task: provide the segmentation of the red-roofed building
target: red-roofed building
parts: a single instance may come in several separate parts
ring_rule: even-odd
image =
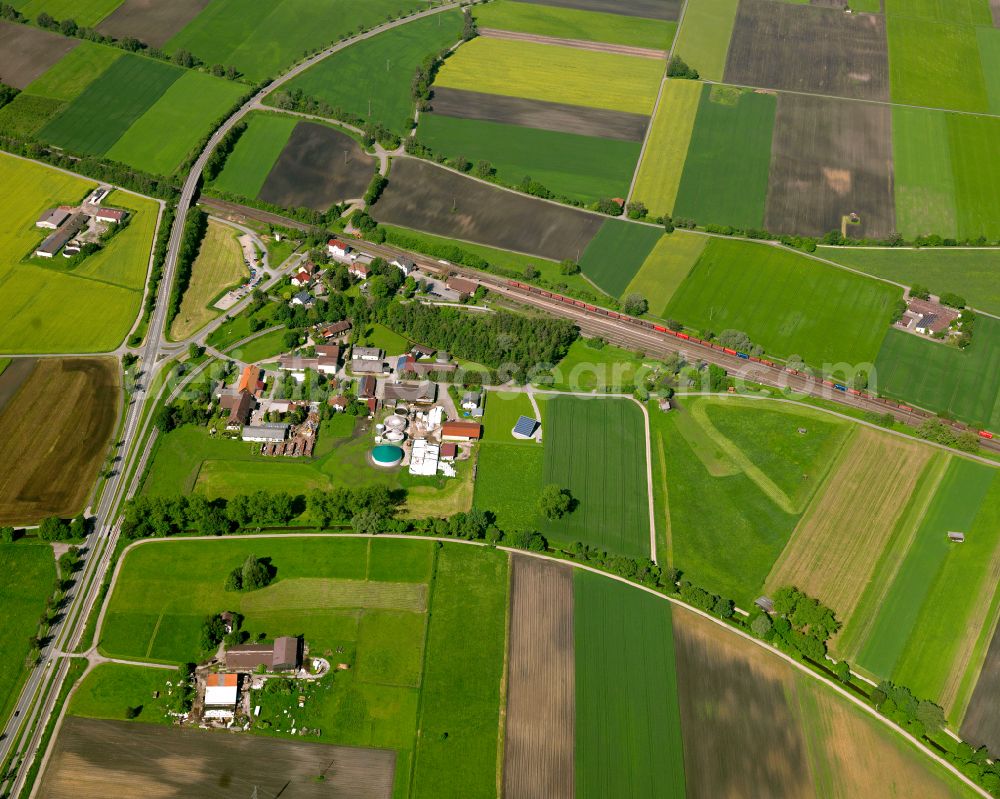
[[[244,368],[237,384],[237,392],[247,392],[255,396],[259,396],[259,393],[263,391],[264,387],[264,382],[261,378],[261,372],[258,366],[251,364]]]
[[[101,208],[96,215],[96,219],[102,222],[106,222],[114,224],[120,224],[128,213],[126,211],[112,208]]]
[[[457,445],[454,443],[443,443],[440,448],[440,459],[444,461],[454,460],[457,456]]]
[[[455,422],[445,422],[442,426],[442,441],[448,441],[468,442],[480,440],[482,433],[482,426],[478,423],[453,421]]]
[[[345,243],[337,239],[330,239],[327,246],[327,250],[330,256],[339,260],[345,260],[349,259],[352,248]]]
[[[312,279],[310,275],[307,271],[303,270],[295,274],[291,279],[291,283],[296,286],[307,286],[311,283]]]

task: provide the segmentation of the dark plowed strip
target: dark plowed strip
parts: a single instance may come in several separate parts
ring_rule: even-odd
[[[626,3],[621,0],[519,0],[519,1],[587,11],[593,11],[653,19],[674,20],[678,19],[681,4],[681,0],[630,0]]]
[[[554,131],[627,141],[643,141],[649,118],[643,115],[483,93],[449,88],[436,87],[431,103],[433,112],[448,116],[497,122]]]
[[[1000,0],[990,0],[990,8],[992,15],[994,27],[1000,27]]]
[[[562,38],[531,33],[490,28],[480,28],[479,32],[481,36],[492,38],[568,47],[599,52],[654,59],[664,59],[667,51],[626,45],[575,39]]]
[[[578,259],[605,220],[599,216],[499,188],[421,160],[396,157],[394,161],[385,193],[372,208],[372,215],[378,221],[472,242],[556,260]]]
[[[127,0],[101,22],[97,27],[100,32],[116,38],[133,37],[142,41],[151,47],[160,48],[170,39],[178,33],[208,5],[209,0],[171,0],[167,2],[160,0]]]
[[[572,568],[525,556],[514,556],[512,565],[507,707],[503,796],[513,799],[572,799],[574,795],[575,666]]]
[[[22,90],[39,77],[67,53],[79,44],[79,40],[68,38],[26,25],[0,21],[0,82]]]
[[[996,699],[1000,692],[1000,626],[994,634],[966,713],[960,728],[962,738],[974,746],[985,745],[992,753],[1000,752],[1000,715],[997,711]]]
[[[12,360],[5,370],[0,375],[0,414],[12,398],[34,370],[37,360],[32,358],[17,358]]]

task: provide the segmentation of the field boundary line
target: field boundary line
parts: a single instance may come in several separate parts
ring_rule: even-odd
[[[675,596],[666,595],[650,587],[578,562],[518,548],[497,545],[493,548],[504,552],[551,561],[596,574],[642,591],[682,608],[707,620],[746,640],[783,660],[802,673],[822,683],[886,727],[900,736],[925,755],[956,777],[983,799],[994,799],[991,795],[966,776],[952,764],[921,743],[918,739],[845,689],[781,651],[712,615],[685,603]],[[133,542],[123,550],[115,569],[112,585],[116,582],[127,553],[137,546],[189,541],[201,542],[248,539],[280,538],[373,538],[432,541],[485,548],[492,546],[483,541],[410,534],[383,533],[379,534],[359,533],[318,533],[241,534],[222,536],[191,536],[143,539]]]

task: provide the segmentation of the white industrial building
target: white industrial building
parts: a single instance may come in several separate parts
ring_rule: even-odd
[[[410,473],[414,475],[433,476],[437,474],[440,454],[440,447],[430,443],[424,439],[413,440],[409,466]]]
[[[205,708],[226,708],[232,711],[236,707],[238,696],[238,675],[234,674],[213,673],[208,675],[206,679],[205,702]]]
[[[246,442],[277,443],[284,441],[287,435],[288,428],[288,424],[270,423],[266,423],[259,426],[247,426],[243,428],[242,435],[242,440]]]

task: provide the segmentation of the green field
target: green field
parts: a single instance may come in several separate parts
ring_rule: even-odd
[[[980,27],[976,29],[983,74],[986,85],[990,114],[1000,114],[1000,29],[992,27]]]
[[[35,19],[40,13],[45,12],[60,21],[69,18],[73,19],[81,26],[93,27],[117,8],[124,0],[14,0],[12,5],[31,19]]]
[[[1000,178],[1000,158],[998,148],[1000,140],[1000,118],[955,114],[949,114],[948,125],[958,218],[958,234],[960,238],[976,239],[983,236],[993,239],[1000,237],[1000,197],[995,188]]]
[[[46,72],[27,87],[26,92],[32,95],[67,101],[73,100],[117,60],[123,56],[123,51],[118,48],[83,41]]]
[[[661,228],[637,224],[615,219],[605,221],[586,249],[579,262],[583,272],[602,289],[612,296],[621,296],[664,233]]]
[[[414,798],[440,799],[495,795],[497,782],[501,706],[500,686],[504,673],[508,580],[508,559],[505,553],[457,545],[446,545],[438,554],[428,630],[412,792]]]
[[[637,358],[636,353],[611,344],[605,344],[598,349],[582,339],[577,339],[570,347],[565,357],[558,363],[553,371],[553,380],[551,384],[541,379],[536,381],[541,387],[569,391],[608,391],[631,394],[638,379],[639,383],[649,370],[643,368],[645,364],[654,365],[653,359]],[[539,401],[543,406],[550,398],[540,396]]]
[[[981,316],[977,321],[972,345],[964,351],[898,330],[889,330],[875,362],[878,379],[878,390],[888,396],[903,400],[936,412],[947,411],[963,421],[997,430],[1000,425],[1000,320]]]
[[[154,202],[116,192],[114,203],[139,210],[126,229],[115,236],[103,251],[89,257],[72,271],[65,270],[62,257],[51,259],[51,263],[22,262],[22,258],[34,250],[44,237],[33,223],[46,210],[61,203],[78,203],[95,184],[38,164],[4,155],[0,157],[0,182],[7,190],[0,202],[0,215],[5,221],[4,233],[0,235],[0,317],[5,321],[0,328],[0,351],[15,353],[50,352],[96,352],[114,349],[124,338],[138,313],[148,262],[156,211]]]
[[[674,216],[689,218],[701,224],[717,224],[759,229],[763,224],[771,155],[771,144],[777,101],[774,95],[707,85],[703,89],[683,173],[674,206]]]
[[[462,16],[456,11],[449,11],[418,20],[356,44],[322,61],[286,85],[287,90],[300,89],[308,96],[317,98],[350,115],[379,121],[399,134],[411,128],[414,106],[410,86],[414,72],[427,56],[435,54],[455,44],[461,36]]]
[[[106,153],[107,157],[155,174],[172,174],[192,151],[223,117],[227,115],[239,99],[247,90],[245,86],[200,72],[188,71],[176,80],[160,97],[117,141]],[[163,131],[170,131],[172,135],[164,136]]]
[[[530,497],[537,497],[543,487],[543,475],[544,455],[542,446],[533,442],[524,442],[525,445],[483,442],[479,449],[474,497],[474,507],[495,514],[497,526],[503,531],[530,530],[539,524],[538,513],[534,502],[530,501]]]
[[[677,27],[676,22],[567,8],[506,0],[499,0],[475,8],[475,16],[479,27],[518,31],[560,38],[610,43],[665,50],[669,49]]]
[[[574,637],[576,672],[575,795],[583,799],[625,795],[633,799],[685,797],[683,746],[670,605],[664,600],[598,575],[578,570],[574,573]]]
[[[227,158],[223,170],[210,185],[214,189],[250,198],[256,198],[272,167],[284,148],[298,122],[294,118],[272,113],[253,113],[248,118],[248,126],[233,151]]]
[[[166,701],[170,688],[165,684],[176,679],[176,671],[115,663],[101,663],[96,666],[80,683],[74,692],[67,711],[71,715],[82,717],[112,719],[126,721],[126,708],[140,708],[140,713],[133,721],[145,723],[172,723],[172,719],[166,715],[167,710]]]
[[[938,112],[893,106],[892,113],[893,154],[897,226],[900,234],[909,239],[922,235],[937,234],[943,236],[957,236],[958,224],[951,153],[948,131],[948,115]]]
[[[163,62],[130,54],[126,54],[114,62],[71,103],[64,111],[41,130],[40,138],[74,152],[101,155],[108,151],[115,143],[185,72],[180,68]]]
[[[639,293],[649,301],[650,312],[662,317],[668,304],[677,289],[693,268],[709,240],[707,236],[696,235],[678,230],[671,235],[661,237],[647,257],[623,293],[622,297],[634,292]]]
[[[22,138],[31,138],[52,119],[66,107],[66,103],[58,100],[32,95],[26,92],[22,92],[0,110],[0,133],[6,134]]]
[[[436,84],[445,87],[642,114],[651,114],[664,69],[663,63],[659,60],[536,43],[479,37],[463,45],[447,60],[438,73]]]
[[[216,0],[165,45],[169,53],[186,48],[208,64],[234,65],[245,77],[255,82],[276,76],[304,56],[357,31],[360,26],[371,28],[389,18],[424,6],[413,0],[365,0],[364,4],[343,0],[278,0],[268,3],[248,3],[244,0]]]
[[[507,184],[518,184],[527,177],[539,182],[556,195],[584,202],[591,202],[601,198],[626,196],[640,151],[641,143],[584,136],[480,120],[426,114],[421,116],[417,138],[435,153],[452,157],[461,156],[476,164],[482,160],[489,161],[496,169],[498,179]]]
[[[279,329],[264,334],[236,348],[232,354],[238,357],[243,361],[249,363],[263,361],[286,352],[288,348],[285,343],[286,329]]]
[[[686,159],[701,95],[702,84],[688,80],[667,80],[649,130],[645,150],[636,179],[634,190],[634,198],[645,202],[651,214],[660,216],[672,214]]]
[[[28,639],[38,633],[38,619],[45,609],[45,600],[51,594],[56,573],[54,556],[50,546],[24,542],[13,544],[0,544],[0,566],[6,576],[0,585],[0,602],[4,610],[0,631],[0,650],[3,654],[0,671],[0,716],[6,718],[10,705],[14,702],[22,677],[26,676],[25,661],[29,651]]]
[[[777,247],[725,239],[713,239],[667,306],[666,315],[703,331],[742,330],[772,355],[783,358],[797,355],[814,366],[847,362],[855,365],[873,362],[887,331],[893,302],[902,294],[898,288],[840,270]],[[851,319],[849,326],[842,324],[844,319]]]
[[[885,0],[885,13],[889,16],[904,16],[916,18],[931,22],[950,22],[971,25],[988,25],[992,24],[988,0],[952,0],[942,3],[935,0]]]
[[[1000,315],[1000,282],[996,279],[1000,271],[1000,249],[966,249],[940,248],[911,249],[895,248],[875,249],[823,247],[817,250],[817,255],[875,276],[909,286],[916,284],[928,287],[932,293],[954,292],[964,297],[971,306],[996,315]]]
[[[544,522],[543,530],[557,540],[568,543],[580,541],[615,553],[638,557],[650,557],[648,501],[646,495],[645,432],[641,411],[632,401],[623,399],[587,399],[572,397],[557,397],[547,402],[545,412],[543,485],[556,484],[569,491],[579,505],[560,520]],[[532,504],[537,498],[525,496],[524,501]]]
[[[701,77],[708,80],[722,81],[739,0],[689,0],[685,7],[683,22],[679,30],[674,52],[699,71]]]
[[[244,258],[242,248],[237,240],[238,232],[231,227],[211,219],[192,267],[190,280],[182,298],[179,311],[170,328],[170,338],[183,341],[221,313],[211,305],[218,296],[229,287],[239,284],[250,277]]]
[[[976,29],[971,26],[942,21],[932,23],[922,19],[888,13],[886,17],[892,101],[896,103],[957,110],[988,112],[990,105],[980,57]]]

